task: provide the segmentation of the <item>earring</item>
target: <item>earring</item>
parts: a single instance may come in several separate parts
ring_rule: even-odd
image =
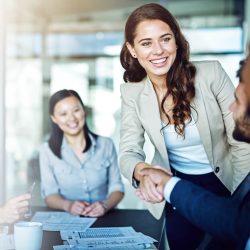
[[[133,57],[136,58],[136,54],[134,54]]]

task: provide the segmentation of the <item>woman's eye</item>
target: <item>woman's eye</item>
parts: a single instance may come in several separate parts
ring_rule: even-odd
[[[149,47],[151,44],[151,42],[144,42],[140,44],[144,47]]]
[[[81,109],[79,108],[77,108],[73,111],[76,113],[81,111]]]
[[[167,42],[171,40],[171,38],[170,37],[166,37],[162,40],[165,42]]]

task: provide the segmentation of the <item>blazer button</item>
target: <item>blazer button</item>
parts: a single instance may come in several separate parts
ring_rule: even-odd
[[[220,167],[216,166],[218,167],[215,167],[215,173],[218,173],[220,171]]]

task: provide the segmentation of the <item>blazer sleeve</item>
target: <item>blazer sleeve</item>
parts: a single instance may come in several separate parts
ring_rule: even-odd
[[[217,196],[196,185],[184,180],[180,180],[175,186],[170,196],[171,204],[184,216],[193,224],[214,236],[227,241],[229,240],[236,243],[244,235],[246,236],[249,231],[249,215],[247,215],[247,208],[249,213],[249,198],[247,202],[241,203],[236,199]]]
[[[136,108],[137,107],[134,94],[137,84],[133,84],[136,86],[132,86],[128,83],[124,83],[126,84],[121,85],[121,97],[122,101],[121,106],[121,124],[120,135],[119,156],[119,160],[121,172],[129,181],[132,185],[132,179],[135,165],[140,162],[144,162],[146,157],[143,150],[143,146],[145,142],[144,133],[145,131],[140,121],[137,113]]]

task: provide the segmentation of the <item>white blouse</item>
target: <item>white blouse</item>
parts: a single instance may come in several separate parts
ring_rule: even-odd
[[[201,141],[199,133],[196,125],[194,119],[192,119],[191,123],[186,122],[185,133],[185,138],[177,134],[175,130],[174,125],[171,124],[166,126],[162,121],[164,139],[168,154],[171,167],[180,172],[186,174],[197,175],[209,173],[213,171],[208,160],[208,158],[203,145]]]

